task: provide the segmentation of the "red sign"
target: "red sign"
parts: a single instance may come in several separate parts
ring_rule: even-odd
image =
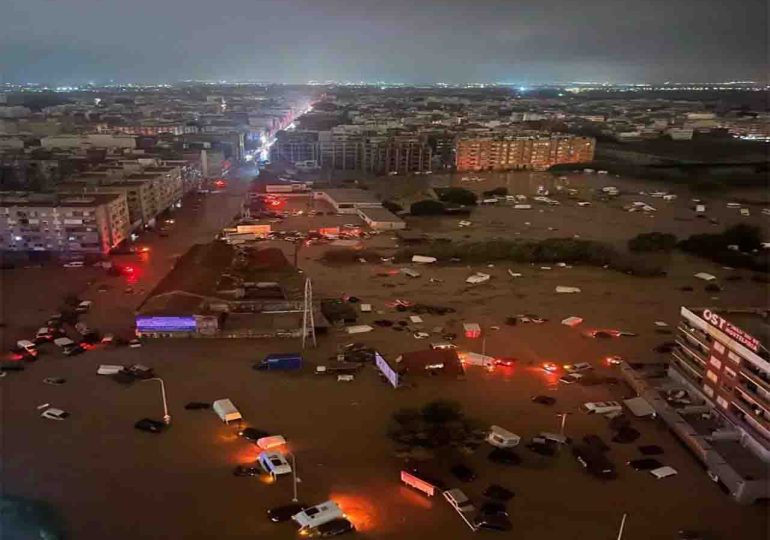
[[[418,478],[415,476],[405,471],[401,471],[401,481],[410,486],[424,493],[429,496],[433,496],[435,493],[435,486]]]
[[[709,309],[703,310],[703,318],[708,322],[734,340],[755,352],[758,352],[760,344],[758,339],[740,329]]]

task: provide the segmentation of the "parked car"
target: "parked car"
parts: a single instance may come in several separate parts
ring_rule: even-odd
[[[458,479],[463,482],[470,482],[476,479],[477,475],[475,471],[469,467],[463,464],[458,464],[451,467],[450,472]]]
[[[663,466],[658,468],[652,469],[648,472],[657,479],[661,479],[676,475],[678,474],[678,471],[672,467],[668,466]]]
[[[320,525],[315,529],[311,531],[310,536],[328,537],[341,535],[355,530],[354,526],[347,518],[336,518]]]
[[[136,422],[134,426],[136,429],[152,433],[159,433],[163,431],[167,426],[162,422],[154,420],[148,418],[144,418]]]
[[[257,429],[251,427],[247,427],[237,433],[241,437],[247,440],[251,441],[255,443],[259,440],[270,435],[268,432]]]
[[[519,465],[521,462],[521,458],[514,452],[508,449],[500,448],[495,448],[489,453],[488,458],[490,461],[501,464],[510,465]]]
[[[573,447],[573,454],[579,463],[591,474],[599,478],[606,479],[611,479],[616,477],[616,471],[614,466],[607,458],[603,452],[598,451],[593,447],[586,445],[577,445]]]
[[[590,414],[596,413],[597,414],[606,414],[614,412],[622,412],[622,407],[620,403],[616,401],[606,401],[604,402],[588,402],[583,404],[583,409]]]
[[[556,404],[556,398],[550,396],[538,395],[531,398],[532,402],[544,405],[550,406]]]
[[[249,476],[258,477],[265,473],[261,467],[239,465],[234,469],[233,473],[235,476],[244,477]]]
[[[140,364],[133,364],[124,369],[125,372],[130,375],[137,379],[149,379],[154,377],[155,373],[153,368]]]
[[[483,503],[480,509],[480,513],[488,515],[501,515],[508,516],[508,512],[505,504],[501,502],[497,501],[488,501]]]
[[[507,516],[494,514],[493,515],[485,514],[480,514],[474,518],[474,526],[481,529],[500,531],[509,531],[513,528],[510,520]]]
[[[484,490],[483,495],[491,499],[502,501],[507,501],[515,496],[514,492],[500,485],[496,484],[492,484]]]
[[[569,373],[578,373],[591,370],[594,368],[589,363],[585,362],[580,362],[580,363],[564,365],[564,369]]]
[[[583,438],[584,443],[599,452],[606,452],[609,450],[609,446],[597,435],[593,434],[587,434]]]
[[[656,459],[652,458],[642,458],[628,461],[627,464],[637,471],[646,471],[659,468],[663,466],[661,462]]]
[[[65,419],[71,415],[67,412],[57,408],[47,408],[41,415],[41,417],[51,420],[55,420],[60,421]]]
[[[584,377],[581,373],[569,373],[559,378],[559,381],[565,384],[572,384],[578,381]]]
[[[183,407],[187,410],[200,410],[209,409],[211,408],[211,404],[206,402],[189,402]]]
[[[517,363],[517,359],[512,357],[500,357],[495,359],[494,365],[498,366],[509,367],[513,367]]]
[[[630,443],[636,441],[641,435],[639,431],[629,426],[624,426],[618,430],[612,438],[612,441],[618,443]]]
[[[272,508],[267,511],[268,518],[273,522],[276,523],[284,522],[290,520],[292,516],[306,509],[307,505],[303,503],[292,503]]]
[[[258,463],[266,473],[268,473],[275,478],[276,477],[291,473],[292,469],[288,462],[282,453],[278,452],[274,452],[262,451],[258,457]]]

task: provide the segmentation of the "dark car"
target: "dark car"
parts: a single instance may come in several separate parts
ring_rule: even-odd
[[[210,409],[212,404],[205,402],[198,402],[192,401],[194,402],[189,402],[183,407],[187,410],[197,410]]]
[[[556,399],[550,396],[538,395],[531,398],[532,402],[544,405],[550,406],[556,404]]]
[[[640,452],[644,455],[659,455],[664,453],[663,449],[659,446],[655,445],[642,445],[638,447]]]
[[[23,363],[16,361],[9,361],[5,362],[0,362],[0,371],[4,372],[9,371],[21,371],[25,369],[25,367]]]
[[[501,515],[508,516],[507,508],[504,503],[496,501],[488,501],[483,503],[480,509],[480,513],[486,515]]]
[[[470,482],[476,479],[477,475],[475,471],[469,467],[465,465],[461,464],[457,464],[450,469],[451,473],[462,482]]]
[[[642,458],[628,461],[627,464],[631,466],[634,470],[639,471],[646,471],[658,468],[664,466],[661,462],[656,459],[652,458]]]
[[[250,441],[255,442],[262,438],[271,435],[267,432],[254,428],[248,427],[238,432],[238,435],[243,438]]]
[[[135,364],[123,369],[123,370],[132,376],[137,379],[149,379],[154,377],[155,373],[153,369],[147,366],[139,364]]]
[[[276,523],[284,522],[289,520],[296,514],[308,507],[303,503],[291,503],[289,504],[272,508],[267,511],[268,518],[273,522]]]
[[[586,445],[578,445],[573,448],[573,454],[581,465],[592,475],[604,479],[614,479],[617,475],[614,465],[609,461],[603,452],[598,451],[593,447]]]
[[[616,432],[616,434],[612,437],[612,441],[618,443],[630,443],[636,441],[640,436],[640,432],[635,429],[631,427],[624,427]]]
[[[494,360],[494,365],[498,366],[509,367],[513,367],[517,363],[517,359],[512,357],[501,357]]]
[[[343,534],[354,531],[355,529],[354,525],[348,520],[344,518],[337,518],[320,525],[315,529],[317,535],[323,537],[337,536]]]
[[[540,437],[534,437],[532,441],[526,444],[526,448],[533,452],[543,456],[555,456],[558,450],[558,444],[554,441]]]
[[[488,498],[500,501],[507,501],[515,496],[514,492],[500,485],[496,484],[492,484],[484,490],[483,495]]]
[[[584,435],[583,440],[585,444],[600,452],[605,452],[609,450],[609,446],[597,435],[594,434]]]
[[[144,418],[135,423],[134,427],[139,430],[148,432],[153,433],[160,433],[166,428],[166,424],[162,422],[154,420],[148,418]]]
[[[72,345],[68,346],[65,346],[62,351],[65,356],[73,356],[81,354],[85,352],[85,350],[82,346],[78,345]]]
[[[512,450],[500,448],[495,448],[489,453],[488,458],[490,461],[501,464],[510,465],[519,465],[521,462],[521,458],[514,452]]]
[[[492,515],[480,514],[474,518],[474,526],[480,529],[483,529],[499,531],[509,531],[513,528],[509,518],[504,515]]]
[[[234,469],[233,474],[236,476],[244,477],[249,476],[261,476],[265,472],[259,467],[255,467],[239,465]]]

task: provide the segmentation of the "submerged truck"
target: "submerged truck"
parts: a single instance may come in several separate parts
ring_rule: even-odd
[[[260,362],[254,366],[255,369],[262,370],[271,370],[288,371],[300,369],[302,364],[302,357],[300,353],[275,353],[268,355]]]

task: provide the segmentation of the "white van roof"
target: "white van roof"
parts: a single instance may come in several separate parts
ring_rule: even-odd
[[[664,478],[678,474],[678,471],[672,467],[668,466],[665,466],[653,469],[649,472],[658,479]]]
[[[490,432],[502,438],[507,439],[512,439],[519,440],[520,438],[519,436],[501,427],[493,424],[490,428]]]
[[[342,510],[334,501],[329,500],[302,511],[291,517],[299,525],[301,529],[313,528],[317,527],[334,519],[344,517]]]

